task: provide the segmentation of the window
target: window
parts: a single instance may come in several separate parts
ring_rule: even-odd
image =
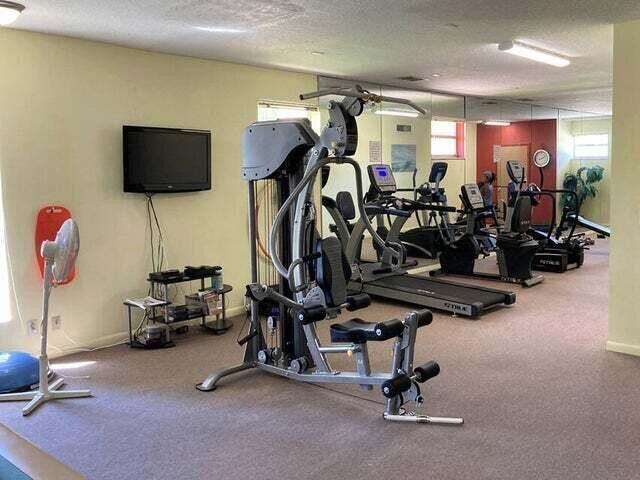
[[[320,134],[320,113],[316,107],[302,105],[284,104],[261,102],[258,105],[258,121],[280,120],[284,119],[303,118],[307,118],[311,121],[312,127],[316,133]]]
[[[574,158],[579,159],[605,159],[609,157],[609,137],[608,133],[603,133],[601,134],[579,134],[574,136]]]
[[[464,156],[464,125],[462,122],[448,121],[432,120],[431,125],[431,153],[432,157],[438,157],[461,158]]]

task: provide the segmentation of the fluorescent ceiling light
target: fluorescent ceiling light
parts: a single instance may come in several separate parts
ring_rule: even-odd
[[[419,117],[419,113],[417,112],[405,111],[380,109],[375,111],[375,114],[380,115],[397,116],[404,117],[408,117],[415,118]]]
[[[508,53],[543,63],[559,67],[565,67],[570,64],[570,60],[554,53],[534,47],[523,44],[519,42],[507,41],[499,44],[499,50]]]
[[[506,121],[492,120],[494,121],[484,121],[483,123],[484,125],[493,126],[510,126],[511,124],[510,122]]]
[[[220,27],[206,27],[196,26],[198,27],[193,27],[197,30],[215,33],[242,33],[246,32],[246,30],[234,28]]]
[[[0,25],[8,25],[14,22],[19,16],[21,12],[25,9],[24,5],[9,1],[0,0]]]

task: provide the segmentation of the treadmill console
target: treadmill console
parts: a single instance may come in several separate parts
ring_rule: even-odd
[[[465,205],[465,207],[471,210],[479,210],[485,207],[483,198],[479,188],[477,184],[466,184],[461,187],[462,199]]]
[[[446,162],[433,162],[432,165],[429,180],[430,183],[439,183],[445,176],[447,171],[448,165]]]
[[[511,180],[518,185],[522,184],[524,180],[524,169],[521,164],[517,161],[508,161],[506,165],[507,172]]]
[[[384,194],[392,194],[396,192],[397,188],[394,176],[389,165],[383,164],[372,164],[367,167],[369,179],[371,184],[371,188],[375,190],[377,193]]]

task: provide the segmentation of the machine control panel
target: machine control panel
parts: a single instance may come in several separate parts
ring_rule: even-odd
[[[470,208],[474,210],[482,209],[485,207],[483,198],[479,188],[477,184],[466,184],[461,187],[461,191],[465,204]]]
[[[524,169],[522,165],[517,161],[508,161],[506,165],[507,172],[509,176],[512,181],[519,185],[523,183],[524,179]]]
[[[432,165],[429,178],[429,183],[439,183],[445,176],[447,171],[448,165],[446,162],[433,162]]]
[[[370,183],[380,193],[395,193],[397,189],[396,182],[392,171],[389,165],[383,164],[372,164],[367,167]]]

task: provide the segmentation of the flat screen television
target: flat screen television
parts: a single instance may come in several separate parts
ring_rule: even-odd
[[[124,192],[153,193],[190,192],[211,189],[211,131],[133,126],[123,126],[123,152]]]

